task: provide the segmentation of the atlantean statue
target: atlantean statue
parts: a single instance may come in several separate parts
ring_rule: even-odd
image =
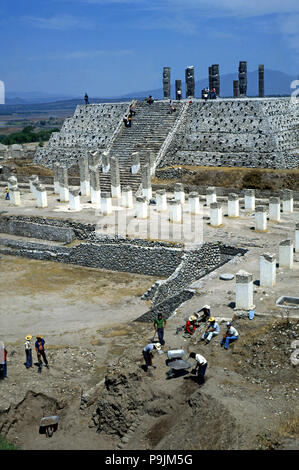
[[[239,66],[239,83],[240,97],[245,97],[247,94],[247,62],[245,61],[240,61]]]
[[[163,87],[164,99],[170,99],[170,91],[171,87],[170,80],[170,67],[164,67],[163,70]]]
[[[262,98],[265,96],[264,93],[264,65],[259,65],[258,69],[259,79],[259,97]]]
[[[194,66],[188,66],[185,71],[186,89],[186,97],[194,97],[195,89],[194,70]]]
[[[219,68],[219,64],[215,64],[211,66],[211,90],[215,88],[216,90],[216,95],[219,96],[220,96],[220,77]]]

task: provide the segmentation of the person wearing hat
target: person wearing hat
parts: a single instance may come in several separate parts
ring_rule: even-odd
[[[193,335],[195,333],[196,327],[195,323],[197,319],[198,318],[194,315],[191,315],[186,323],[186,333],[190,334],[188,335]]]
[[[208,344],[214,336],[218,335],[220,332],[220,328],[218,323],[216,322],[214,317],[210,317],[208,321],[208,325],[203,334],[201,339],[202,341],[206,340],[206,344]]]
[[[26,361],[25,365],[27,369],[31,367],[32,367],[32,348],[31,341],[32,337],[31,335],[27,335],[25,338],[25,347]]]
[[[156,333],[158,333],[158,339],[162,346],[165,344],[164,337],[164,329],[166,325],[166,320],[163,318],[162,313],[158,313],[158,315],[155,320],[154,323],[154,328]]]
[[[0,341],[0,378],[5,379],[3,378],[7,378],[7,349],[2,341]]]
[[[210,310],[210,306],[208,305],[204,305],[197,313],[203,312],[199,319],[198,320],[202,322],[206,322],[211,316]]]
[[[146,363],[145,368],[146,372],[148,370],[148,366],[152,366],[155,367],[152,363],[153,351],[156,350],[161,350],[161,344],[159,343],[148,343],[143,349],[143,351],[142,351],[145,362]]]
[[[229,347],[230,342],[237,340],[239,336],[238,332],[231,324],[231,322],[227,322],[226,325],[227,326],[227,330],[222,339],[220,343],[221,347],[224,346],[224,349],[228,349]]]
[[[189,356],[191,358],[195,359],[196,361],[196,365],[195,369],[197,372],[197,373],[199,384],[203,384],[205,382],[205,378],[204,378],[206,370],[206,369],[208,365],[207,361],[204,356],[194,353],[196,352],[191,352]]]
[[[44,349],[45,342],[41,335],[37,335],[36,337],[35,348],[37,353],[38,365],[39,363],[38,373],[41,373],[42,364],[42,360],[41,357],[42,357],[47,368],[49,368],[47,358],[45,352],[45,347]]]

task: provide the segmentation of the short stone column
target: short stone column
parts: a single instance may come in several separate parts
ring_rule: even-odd
[[[69,189],[69,206],[70,210],[76,211],[80,211],[81,210],[80,197],[79,192],[80,192],[79,188],[71,187]]]
[[[111,215],[112,213],[112,201],[111,194],[108,192],[103,192],[101,195],[101,210],[103,215]]]
[[[132,152],[131,169],[131,173],[133,174],[137,174],[139,172],[140,168],[140,156],[139,152],[134,152],[133,154]]]
[[[254,189],[245,189],[244,192],[245,210],[252,211],[256,210],[255,209],[255,193]]]
[[[18,182],[16,176],[12,176],[10,177],[9,177],[7,181],[8,181],[8,187],[9,191],[12,187],[14,187],[18,185]]]
[[[278,197],[270,197],[269,200],[269,220],[272,221],[276,222],[280,222],[280,198]]]
[[[285,267],[291,269],[293,268],[293,263],[294,253],[293,255],[294,246],[293,241],[290,239],[286,239],[279,244],[279,267]]]
[[[260,231],[262,232],[267,230],[267,223],[266,210],[265,206],[256,206],[255,213],[255,229],[256,231]]]
[[[299,223],[297,223],[295,229],[295,252],[298,253],[299,253]]]
[[[214,202],[210,204],[210,222],[211,226],[216,227],[220,227],[218,226],[222,225],[222,208],[220,203]]]
[[[34,185],[34,183],[37,184],[39,183],[39,179],[37,175],[31,175],[29,178],[29,182],[30,190],[35,197],[36,197],[36,193]]]
[[[148,200],[149,200],[153,197],[152,196],[151,175],[150,166],[151,165],[147,164],[143,166],[142,171],[142,195]]]
[[[69,200],[68,180],[68,172],[67,168],[61,167],[59,169],[59,176],[60,196],[60,202],[68,202]]]
[[[147,198],[144,196],[140,196],[136,198],[136,217],[139,219],[146,219],[148,216],[148,205]]]
[[[294,212],[293,211],[293,191],[288,189],[285,189],[283,192],[283,200],[282,204],[283,212],[290,213]]]
[[[239,198],[238,194],[232,193],[231,192],[228,196],[228,217],[239,217]]]
[[[80,180],[80,187],[81,195],[84,196],[90,196],[90,179],[88,161],[88,157],[86,156],[79,160]]]
[[[191,214],[198,215],[201,213],[200,206],[200,201],[199,194],[196,192],[193,192],[189,193],[188,202],[189,200],[189,211]]]
[[[155,153],[153,152],[148,152],[145,157],[145,164],[149,164],[150,168],[150,171],[152,177],[155,173],[156,159]]]
[[[245,271],[241,269],[236,275],[236,308],[242,310],[249,310],[253,308],[253,278],[252,274]]]
[[[108,173],[110,170],[110,156],[109,152],[104,151],[102,154],[102,173]]]
[[[47,193],[45,187],[41,184],[40,184],[35,185],[35,186],[37,201],[37,207],[40,208],[44,208],[48,207],[47,197]]]
[[[54,186],[54,193],[58,195],[60,194],[59,176],[59,163],[55,162],[53,166],[53,170]]]
[[[169,220],[174,223],[181,223],[182,221],[182,206],[180,201],[175,199],[169,201]]]
[[[260,256],[260,286],[265,287],[272,287],[275,285],[276,281],[276,255],[272,254],[265,253]]]
[[[111,185],[111,192],[112,198],[120,198],[121,196],[120,174],[118,159],[114,157],[111,157],[110,161],[110,165]]]
[[[133,208],[133,195],[132,188],[129,186],[127,186],[122,188],[122,205],[126,208]]]
[[[179,183],[176,183],[174,186],[174,199],[175,199],[181,202],[181,204],[184,204],[185,202],[185,195],[184,188],[183,184]]]
[[[20,193],[17,185],[13,185],[15,186],[11,186],[9,190],[10,198],[10,202],[15,206],[20,206],[21,204]]]
[[[208,187],[206,191],[206,203],[208,207],[211,203],[217,202],[216,188],[214,187]]]
[[[156,191],[156,207],[157,211],[167,211],[167,200],[166,191],[165,189],[161,189]]]

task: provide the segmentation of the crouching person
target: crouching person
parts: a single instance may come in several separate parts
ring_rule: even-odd
[[[236,341],[238,339],[239,335],[237,330],[231,324],[231,322],[226,322],[227,330],[222,339],[220,344],[222,348],[223,345],[224,347],[224,349],[228,349],[229,347],[230,342]]]
[[[199,384],[203,384],[205,381],[205,375],[206,369],[208,364],[206,359],[201,355],[194,352],[191,352],[189,356],[191,358],[195,359],[196,361],[196,366],[195,368],[197,372],[198,380]]]
[[[161,350],[161,344],[159,343],[148,343],[143,349],[143,351],[142,351],[145,362],[145,371],[149,370],[148,369],[148,366],[151,366],[155,368],[152,363],[153,353],[154,350]]]
[[[202,341],[206,340],[206,344],[208,344],[214,336],[218,335],[220,332],[220,328],[218,323],[216,322],[214,317],[210,317],[208,321],[208,325],[203,334],[201,339]]]

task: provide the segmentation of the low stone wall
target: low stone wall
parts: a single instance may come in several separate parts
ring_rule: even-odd
[[[75,239],[83,240],[87,238],[89,234],[95,230],[95,225],[89,224],[89,225],[77,223],[72,221],[37,217],[9,216],[0,216],[0,232],[13,235],[59,242],[70,243]]]

